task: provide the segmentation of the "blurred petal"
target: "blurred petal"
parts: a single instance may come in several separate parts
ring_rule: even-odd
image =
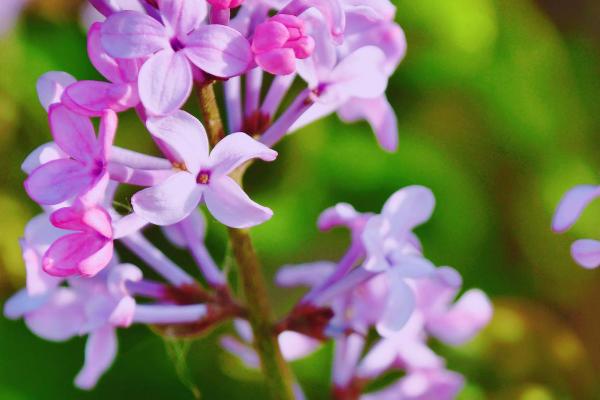
[[[600,187],[593,185],[581,185],[575,187],[565,194],[556,211],[553,221],[552,227],[555,232],[563,232],[571,228],[575,223],[589,203],[599,196],[600,196]]]
[[[32,296],[23,288],[7,300],[4,304],[4,316],[9,319],[17,319],[38,309],[48,301],[49,297],[48,295],[44,295]]]
[[[165,27],[159,22],[150,16],[134,11],[124,11],[113,14],[102,24],[101,31],[101,42],[104,49],[112,56],[118,58],[136,58],[148,56],[161,49],[166,48],[170,48],[169,39]]]
[[[398,191],[391,196],[385,204],[381,214],[392,222],[392,235],[402,233],[408,231],[425,222],[430,218],[435,206],[435,198],[431,190],[422,186],[409,186]]]
[[[239,228],[248,228],[262,223],[271,218],[273,214],[271,210],[252,201],[239,185],[232,179],[227,176],[222,176],[210,181],[209,189],[205,193],[205,201],[208,208],[212,215],[220,222],[230,227]]]
[[[278,341],[280,345],[283,356],[288,361],[293,361],[307,356],[314,352],[317,348],[321,346],[321,342],[296,332],[288,331],[283,331],[278,337]]]
[[[275,160],[277,156],[277,152],[271,149],[242,132],[238,132],[226,136],[217,144],[210,154],[211,170],[215,176],[227,175],[246,162],[252,159],[257,158],[266,161],[271,161]]]
[[[66,288],[58,288],[44,305],[33,312],[27,314],[25,318],[26,323],[30,330],[39,336],[47,340],[56,341],[63,341],[79,334],[85,322],[85,317],[84,308],[80,298],[76,294],[74,290]]]
[[[336,264],[332,262],[324,262],[318,262],[294,265],[285,266],[279,269],[275,278],[277,285],[284,287],[289,287],[302,286],[313,287],[325,281],[333,272],[335,270]]]
[[[207,73],[220,77],[230,77],[240,75],[246,71],[252,61],[252,54],[249,43],[245,37],[233,28],[221,25],[204,25],[190,35],[186,40],[186,47],[184,51],[192,63]]]
[[[286,14],[299,15],[313,7],[317,9],[323,16],[331,34],[335,41],[339,43],[343,40],[343,35],[346,23],[345,18],[345,13],[342,4],[339,0],[291,0],[281,12],[281,13]]]
[[[90,334],[86,343],[85,356],[85,361],[84,366],[75,379],[76,386],[82,389],[92,389],[97,383],[100,378],[112,364],[117,354],[117,338],[115,329],[109,325],[95,331]]]
[[[377,325],[378,332],[384,337],[399,331],[407,322],[414,310],[415,306],[415,299],[411,288],[405,282],[402,276],[398,273],[397,269],[392,269],[387,273],[389,278],[389,291],[387,304],[383,315],[380,321]]]
[[[444,342],[453,345],[459,345],[469,340],[479,332],[482,328],[488,324],[492,317],[493,311],[492,305],[488,297],[480,290],[473,289],[462,295],[458,302],[455,303],[449,311],[436,317],[433,317],[428,320],[428,328],[432,334]]]
[[[342,226],[350,227],[353,221],[360,217],[360,214],[355,210],[353,206],[347,203],[340,203],[335,206],[327,209],[319,216],[317,225],[320,230],[325,231]]]
[[[70,85],[76,82],[76,79],[69,74],[64,72],[52,71],[46,73],[39,78],[36,85],[39,100],[45,110],[49,110],[50,105],[60,102],[61,97],[65,89]]]
[[[585,239],[574,242],[571,248],[571,253],[576,262],[585,268],[591,269],[596,268],[600,265],[600,242],[595,240]]]
[[[374,46],[366,46],[357,50],[342,60],[333,71],[330,78],[335,84],[335,91],[340,93],[340,96],[348,98],[354,97],[370,99],[379,97],[383,94],[387,86],[388,76],[382,72],[382,67],[385,61],[385,55],[382,50]]]
[[[196,180],[194,176],[188,172],[179,172],[158,185],[141,191],[135,194],[132,199],[132,203],[135,213],[152,223],[161,226],[174,224],[182,220],[190,214],[198,205],[202,196],[202,188],[196,184]]]
[[[191,92],[193,83],[191,67],[185,55],[181,52],[174,53],[171,49],[162,50],[145,62],[140,71],[138,83],[139,97],[146,108],[151,114],[158,115],[166,115],[182,107],[188,98]]]
[[[205,130],[200,121],[190,114],[179,109],[169,116],[152,118],[148,119],[146,126],[153,136],[161,142],[162,146],[167,148],[171,161],[184,164],[187,170],[194,176],[200,172],[201,166],[207,167],[208,156],[209,152],[208,138]]]
[[[346,122],[353,122],[363,119],[367,120],[371,126],[381,147],[386,150],[392,152],[397,150],[398,142],[398,135],[397,118],[395,113],[390,104],[384,96],[371,99],[362,99],[354,98],[350,100],[341,107],[338,112],[342,120]]]

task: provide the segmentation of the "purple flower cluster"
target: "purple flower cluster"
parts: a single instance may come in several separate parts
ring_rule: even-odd
[[[34,333],[51,341],[63,341],[78,335],[88,335],[84,367],[76,379],[77,387],[92,388],[112,363],[117,349],[116,329],[138,323],[155,325],[165,335],[192,336],[234,318],[242,339],[253,341],[246,322],[250,308],[237,300],[227,278],[205,246],[205,221],[198,207],[203,204],[216,220],[230,228],[245,229],[266,222],[274,212],[252,200],[240,186],[240,176],[253,160],[274,161],[278,153],[271,149],[288,133],[336,111],[344,121],[368,120],[382,148],[391,152],[398,146],[396,119],[384,93],[389,79],[406,52],[405,34],[394,21],[395,7],[387,0],[89,0],[102,17],[88,29],[87,56],[106,81],[77,80],[66,72],[48,72],[37,81],[39,98],[48,115],[52,141],[37,148],[23,163],[26,193],[44,210],[27,225],[21,245],[27,272],[26,287],[5,303],[5,316],[23,319]],[[318,222],[323,230],[345,225],[352,233],[351,245],[340,263],[321,262],[282,269],[277,279],[282,286],[307,285],[311,290],[276,327],[284,354],[289,358],[302,357],[330,338],[336,342],[333,389],[336,399],[450,399],[461,389],[462,377],[444,368],[444,361],[426,346],[429,336],[453,345],[468,340],[491,319],[491,303],[480,291],[469,291],[453,304],[462,283],[459,274],[450,268],[437,268],[423,256],[421,243],[412,230],[430,218],[435,202],[430,190],[416,186],[400,190],[390,198],[379,215],[359,213],[346,203],[325,211]],[[221,82],[228,126],[215,137],[215,122],[204,115],[204,122],[182,109],[195,87],[200,92]],[[119,113],[134,109],[162,156],[156,157],[116,146]],[[198,266],[204,284],[169,259],[142,231],[149,225],[160,226],[169,243],[188,250]],[[398,382],[379,393],[361,394],[366,384],[392,368],[407,373]],[[259,364],[258,354],[233,337],[225,337],[222,344],[254,366]],[[162,280],[146,279],[139,267],[120,261],[117,246],[123,246]],[[124,215],[115,209],[115,193],[120,186],[138,187]],[[376,344],[367,346],[366,337],[372,330],[379,335]]]
[[[479,290],[469,290],[454,302],[463,282],[457,271],[448,267],[437,268],[423,256],[420,242],[412,229],[428,220],[433,210],[434,200],[432,193],[424,187],[414,186],[399,190],[385,204],[380,215],[358,213],[350,204],[340,204],[323,212],[317,225],[324,231],[341,225],[350,229],[352,240],[348,250],[339,263],[323,261],[301,265],[282,267],[277,276],[277,283],[282,287],[305,286],[311,288],[286,319],[281,322],[279,339],[284,356],[290,360],[304,357],[317,349],[320,341],[329,338],[336,341],[332,375],[332,396],[336,399],[386,400],[391,399],[453,399],[464,385],[462,376],[445,368],[444,360],[427,346],[428,339],[433,337],[447,344],[457,346],[469,340],[488,323],[492,315],[492,306],[486,295]],[[252,366],[256,364],[256,356],[248,345],[232,336],[222,338],[222,346]],[[381,391],[362,394],[366,386],[390,371],[402,371],[406,375]],[[238,322],[238,336],[246,342],[252,341],[247,327]],[[373,329],[379,337],[374,343],[369,343],[367,336]]]

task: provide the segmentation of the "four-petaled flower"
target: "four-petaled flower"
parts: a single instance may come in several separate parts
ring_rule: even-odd
[[[243,228],[259,224],[269,219],[272,215],[272,211],[253,202],[229,174],[251,159],[258,158],[268,162],[276,159],[277,153],[241,132],[231,134],[222,139],[209,154],[208,138],[202,124],[193,116],[183,111],[178,111],[170,116],[148,119],[147,128],[159,143],[173,163],[180,171],[158,185],[141,191],[133,196],[132,203],[135,212],[155,225],[169,225],[179,222],[189,215],[203,199],[212,215],[220,222],[230,227]]]

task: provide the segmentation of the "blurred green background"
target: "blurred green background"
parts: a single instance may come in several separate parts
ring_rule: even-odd
[[[274,209],[274,220],[255,230],[254,237],[270,278],[281,264],[340,257],[348,240],[346,232],[318,233],[314,222],[322,209],[344,200],[364,211],[377,211],[392,192],[411,183],[431,186],[439,201],[432,221],[419,229],[428,256],[439,265],[452,265],[463,274],[466,288],[481,287],[493,298],[496,310],[494,321],[475,341],[461,348],[435,347],[448,358],[449,367],[466,375],[469,382],[461,399],[600,399],[600,271],[583,271],[569,257],[569,245],[577,237],[600,237],[600,204],[593,205],[570,233],[558,237],[549,230],[553,211],[563,193],[577,183],[599,183],[600,89],[600,3],[595,0],[397,0],[397,19],[407,33],[409,54],[391,82],[388,95],[399,117],[400,150],[391,156],[380,151],[366,124],[344,125],[332,116],[288,138],[280,148],[280,159],[271,165],[256,165],[249,174],[249,190],[257,201]],[[120,350],[116,363],[92,393],[75,390],[71,383],[83,360],[83,339],[57,345],[37,338],[21,323],[0,318],[0,399],[191,399],[198,390],[205,399],[263,399],[259,375],[246,369],[218,348],[216,338],[226,327],[197,342],[165,341],[143,326],[119,332]],[[47,70],[64,70],[81,79],[98,77],[85,56],[85,36],[79,22],[80,0],[40,0],[31,2],[15,28],[0,39],[0,237],[0,302],[24,284],[24,270],[17,242],[28,219],[40,211],[25,196],[19,164],[32,149],[50,139],[46,115],[36,99],[35,80]],[[327,399],[331,349],[326,347],[310,358],[293,364],[310,399]],[[133,114],[123,115],[118,143],[151,152],[151,143]],[[283,314],[302,293],[271,288],[276,310]],[[225,231],[212,223],[209,234],[210,246],[218,260],[225,254]],[[186,266],[192,264],[185,254],[169,248],[168,254]],[[162,241],[158,231],[151,235]]]

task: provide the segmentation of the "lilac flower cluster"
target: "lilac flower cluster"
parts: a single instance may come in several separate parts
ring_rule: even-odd
[[[321,339],[332,338],[336,342],[332,376],[332,398],[339,399],[385,400],[390,399],[452,399],[463,387],[463,376],[446,369],[444,361],[427,346],[428,338],[433,337],[449,345],[459,345],[471,339],[491,318],[492,308],[488,298],[479,290],[469,290],[453,303],[463,281],[457,271],[448,267],[437,268],[423,256],[420,242],[412,229],[428,220],[433,210],[434,200],[432,193],[424,187],[413,186],[399,190],[387,201],[380,215],[358,213],[350,204],[340,204],[323,212],[319,220],[319,228],[325,231],[341,225],[350,229],[352,240],[349,249],[339,263],[322,261],[300,265],[282,267],[277,276],[277,283],[282,287],[305,286],[311,288],[286,319],[279,324],[279,339],[284,356],[290,360],[301,358],[316,350]],[[249,366],[255,366],[257,357],[246,343],[251,341],[250,331],[241,321],[237,323],[240,340],[232,336],[222,338],[222,346],[245,361]],[[406,374],[396,382],[380,391],[362,394],[366,386],[391,371],[401,371]],[[373,328],[379,337],[374,343],[369,343],[367,336]]]
[[[84,367],[75,380],[78,387],[91,389],[111,364],[117,352],[116,330],[137,323],[154,325],[167,335],[193,336],[234,318],[245,341],[255,340],[245,321],[255,322],[253,304],[240,302],[205,244],[205,223],[200,204],[218,221],[233,230],[250,228],[271,219],[273,211],[251,200],[240,184],[244,170],[255,160],[274,161],[278,153],[271,149],[290,132],[336,111],[344,121],[368,120],[382,148],[391,152],[398,145],[396,119],[385,95],[388,80],[406,52],[404,33],[394,21],[395,7],[386,0],[89,0],[102,17],[90,26],[87,38],[87,56],[106,81],[77,80],[66,72],[48,72],[39,79],[37,89],[42,106],[46,109],[53,140],[37,149],[23,162],[26,192],[44,210],[27,225],[21,244],[27,272],[26,287],[5,303],[5,316],[23,319],[34,333],[53,342],[88,335]],[[330,338],[336,341],[333,390],[336,399],[451,398],[460,390],[462,377],[445,369],[443,360],[426,347],[431,336],[453,345],[466,341],[488,322],[492,309],[488,299],[480,291],[469,291],[453,304],[462,283],[459,274],[450,268],[437,268],[425,258],[413,229],[429,219],[435,205],[432,193],[424,187],[408,187],[391,196],[380,215],[359,213],[346,203],[325,211],[318,222],[322,230],[344,225],[352,231],[352,244],[339,264],[324,262],[281,269],[277,282],[284,286],[307,285],[311,291],[273,329],[287,358],[300,357]],[[156,157],[116,146],[119,112],[135,110],[163,157]],[[198,266],[205,285],[165,256],[143,233],[149,225],[159,226],[171,244],[188,250]],[[361,395],[366,384],[392,368],[405,370],[405,377],[381,392]],[[256,366],[261,356],[233,337],[225,337],[222,344]],[[121,261],[114,244],[125,247],[162,280],[147,279],[139,267]],[[124,216],[115,209],[115,193],[120,186],[138,187]],[[211,117],[217,106],[212,88],[221,83],[228,127]],[[183,109],[195,87],[199,94],[204,123]],[[380,337],[374,346],[366,346],[366,335],[374,329]]]

